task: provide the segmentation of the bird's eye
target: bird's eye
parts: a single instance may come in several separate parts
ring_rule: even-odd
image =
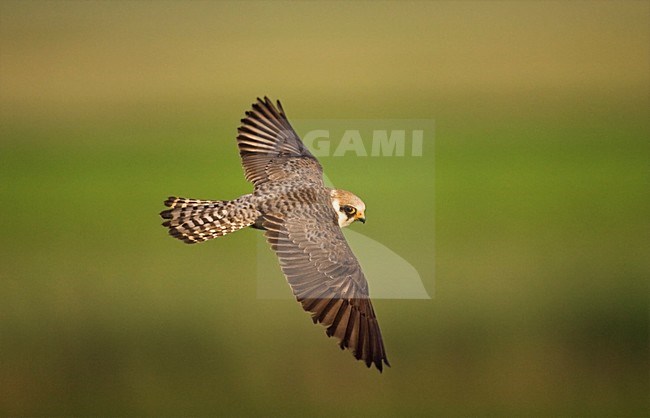
[[[354,215],[352,214],[356,213],[356,208],[355,208],[351,206],[344,206],[343,208],[346,214],[350,215]]]

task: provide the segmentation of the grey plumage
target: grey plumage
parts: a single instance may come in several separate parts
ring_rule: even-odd
[[[239,127],[237,141],[246,179],[254,185],[254,192],[231,201],[198,200],[170,197],[164,204],[171,208],[160,213],[171,235],[187,243],[196,243],[227,234],[248,226],[265,230],[266,239],[278,256],[281,267],[297,299],[305,310],[311,313],[313,321],[325,325],[327,335],[338,337],[341,348],[349,348],[356,358],[363,360],[368,367],[373,364],[381,371],[384,363],[389,366],[381,334],[369,296],[367,282],[359,264],[342,234],[341,228],[357,220],[364,221],[365,204],[350,192],[329,189],[324,186],[321,165],[304,145],[289,123],[279,101],[276,108],[269,98],[255,102]]]

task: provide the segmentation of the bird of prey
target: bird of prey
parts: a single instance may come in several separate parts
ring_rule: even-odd
[[[266,97],[255,102],[238,129],[237,143],[246,179],[253,184],[255,190],[234,200],[202,200],[170,197],[163,203],[170,208],[159,213],[172,236],[190,245],[225,235],[249,226],[263,230],[267,241],[278,256],[281,268],[295,296],[305,311],[310,312],[314,322],[326,326],[326,335],[338,337],[341,349],[350,349],[357,360],[363,360],[368,368],[373,364],[381,372],[385,363],[389,367],[379,326],[369,297],[368,284],[357,259],[345,239],[341,229],[357,221],[365,223],[365,203],[351,192],[324,187],[322,166],[305,146],[290,124],[280,102],[276,106]]]

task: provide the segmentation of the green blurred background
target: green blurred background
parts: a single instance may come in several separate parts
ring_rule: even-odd
[[[0,217],[0,413],[4,415],[359,415],[398,416],[519,415],[648,416],[648,343],[650,87],[650,3],[645,1],[600,2],[230,3],[194,2],[15,2],[0,2]],[[280,98],[292,119],[436,119],[436,144],[426,143],[423,158],[321,158],[334,184],[358,192],[368,204],[369,223],[352,228],[391,248],[418,269],[432,300],[376,300],[376,306],[392,367],[380,375],[338,349],[293,301],[256,298],[255,230],[248,230],[195,247],[168,238],[156,217],[169,193],[202,198],[231,198],[247,191],[234,142],[237,123],[256,96]]]

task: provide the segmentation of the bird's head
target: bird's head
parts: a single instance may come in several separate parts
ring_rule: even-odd
[[[341,228],[348,226],[357,220],[365,224],[365,212],[366,208],[364,202],[358,197],[352,193],[344,190],[336,189],[332,189],[330,192],[332,204],[338,216],[338,223]]]

